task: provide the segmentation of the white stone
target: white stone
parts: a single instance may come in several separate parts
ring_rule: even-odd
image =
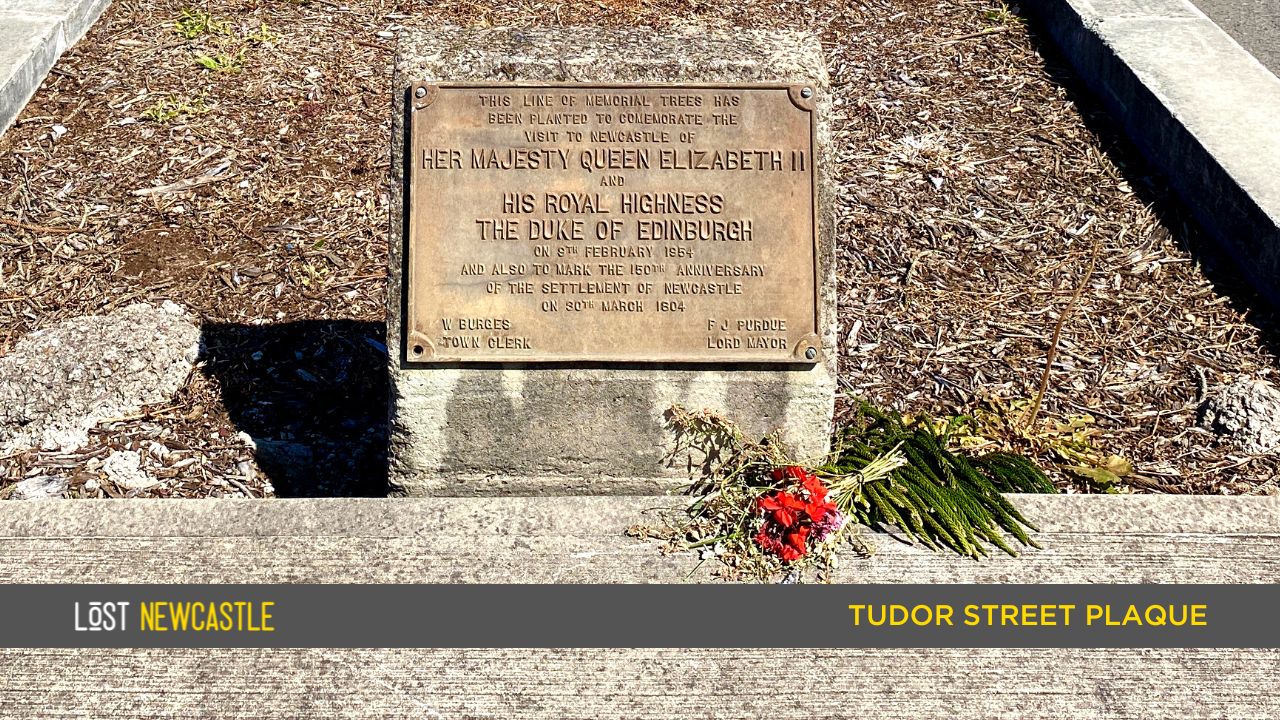
[[[77,317],[22,337],[4,357],[0,357],[0,455],[34,447],[69,450],[81,447],[87,440],[87,430],[105,419],[132,414],[144,405],[166,401],[186,382],[198,355],[200,330],[190,317],[181,313],[174,315],[172,309],[135,304],[108,314]]]
[[[68,487],[68,480],[63,477],[40,475],[17,482],[10,498],[17,500],[40,500],[61,498]]]
[[[1250,453],[1265,453],[1280,449],[1280,389],[1265,381],[1251,378],[1241,378],[1206,400],[1201,410],[1201,425],[1217,433],[1228,437],[1244,451]]]
[[[126,490],[145,490],[160,484],[158,480],[148,475],[141,467],[141,456],[135,451],[115,451],[103,461],[102,470],[116,485]]]

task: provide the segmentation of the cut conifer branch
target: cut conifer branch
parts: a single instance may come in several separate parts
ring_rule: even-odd
[[[837,448],[832,462],[819,472],[832,477],[858,473],[890,454],[900,452],[905,461],[876,479],[864,483],[849,508],[852,517],[869,527],[895,525],[907,539],[936,549],[941,546],[972,557],[986,556],[988,543],[1012,555],[1018,554],[1002,535],[1006,533],[1024,545],[1036,546],[1025,530],[1036,528],[1003,496],[1004,492],[1055,493],[1055,489],[1049,479],[1027,458],[1009,453],[992,453],[970,458],[949,451],[947,433],[940,434],[931,422],[919,421],[908,425],[899,414],[880,410],[864,402],[853,421],[836,436]]]

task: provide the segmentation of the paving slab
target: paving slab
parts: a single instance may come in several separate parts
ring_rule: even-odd
[[[61,22],[65,44],[63,50],[72,46],[81,39],[107,6],[111,0],[0,0],[0,14],[21,16],[49,18]]]
[[[1280,80],[1188,0],[1048,0],[1023,6],[1042,23],[1090,90],[1098,95],[1151,165],[1162,174],[1202,225],[1234,259],[1243,274],[1274,303],[1280,304],[1280,173],[1280,136],[1274,120],[1280,116]]]
[[[28,102],[62,52],[59,46],[61,34],[60,23],[50,18],[0,14],[0,132],[8,128]]]

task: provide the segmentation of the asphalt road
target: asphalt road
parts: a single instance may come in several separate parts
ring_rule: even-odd
[[[1280,0],[1191,0],[1211,19],[1274,73],[1280,76]]]

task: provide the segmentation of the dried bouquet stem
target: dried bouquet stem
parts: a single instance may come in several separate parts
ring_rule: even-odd
[[[1033,403],[1028,412],[1026,420],[1023,424],[1028,430],[1033,427],[1038,415],[1045,394],[1047,389],[1052,366],[1058,350],[1065,321],[1074,308],[1084,290],[1088,285],[1094,273],[1101,243],[1095,241],[1084,276],[1066,305],[1060,313],[1056,322],[1049,348],[1047,352],[1045,366],[1040,379],[1038,389]]]

